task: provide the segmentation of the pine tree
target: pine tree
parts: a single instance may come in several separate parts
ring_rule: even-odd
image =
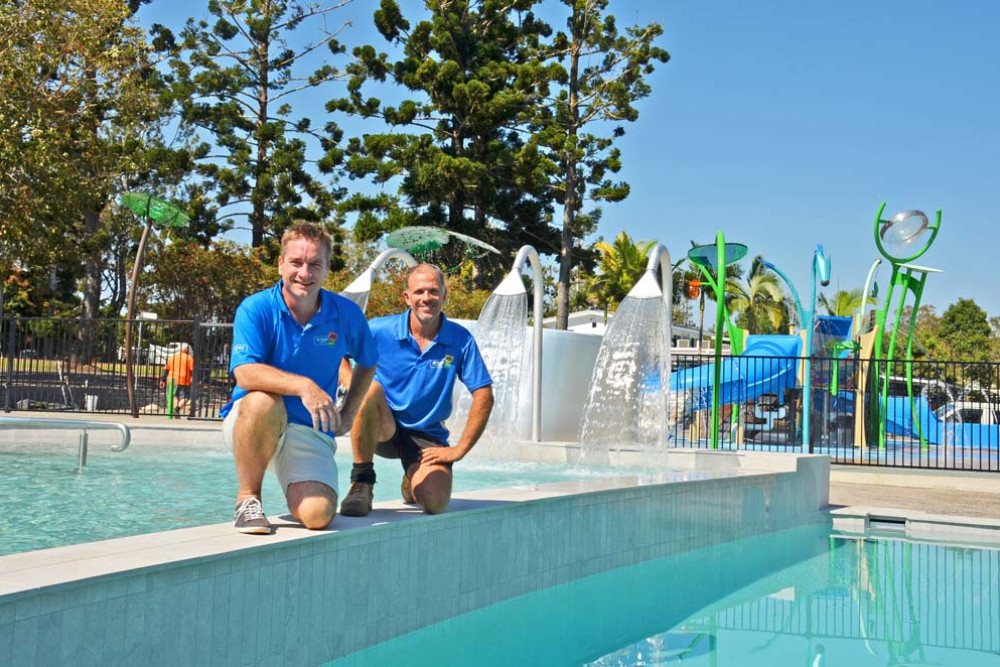
[[[189,212],[196,218],[220,221],[221,228],[231,228],[234,217],[248,218],[253,248],[272,245],[294,220],[325,221],[343,192],[317,178],[310,165],[340,140],[340,130],[332,123],[317,132],[308,118],[293,119],[294,101],[339,77],[339,72],[327,63],[309,73],[304,60],[325,48],[333,56],[344,52],[334,33],[324,29],[325,17],[344,3],[329,6],[309,5],[283,0],[211,0],[207,6],[215,21],[189,19],[177,40],[165,26],[153,26],[157,48],[169,54],[171,97],[178,108],[182,126],[192,142],[191,156],[201,180],[188,192]],[[307,27],[319,26],[316,38],[289,45]]]
[[[526,120],[534,114],[549,76],[538,60],[537,42],[549,29],[530,12],[536,0],[427,0],[428,17],[411,24],[394,0],[383,0],[374,18],[378,31],[395,50],[393,57],[369,44],[355,49],[347,97],[331,101],[327,108],[363,118],[377,130],[349,140],[346,150],[332,150],[323,166],[330,170],[342,161],[352,178],[368,179],[382,190],[375,194],[360,193],[346,200],[344,209],[356,215],[355,234],[359,240],[371,240],[399,227],[415,225],[439,226],[470,235],[497,247],[505,258],[528,242],[540,252],[554,252],[556,237],[548,224],[552,210],[545,190],[551,165],[526,138]],[[401,90],[412,97],[388,104],[370,94],[372,88],[395,95]]]
[[[561,66],[555,93],[548,103],[539,105],[537,141],[558,167],[551,184],[555,197],[562,205],[562,230],[559,254],[560,266],[557,290],[557,328],[565,329],[568,324],[569,285],[573,267],[580,258],[580,241],[593,231],[593,215],[583,215],[583,207],[586,200],[618,202],[629,195],[629,185],[610,178],[621,169],[621,154],[614,141],[624,134],[622,123],[637,121],[639,113],[634,104],[652,91],[645,78],[653,72],[656,64],[668,62],[669,53],[653,44],[662,33],[662,28],[656,23],[628,28],[619,34],[615,17],[607,12],[608,0],[559,0],[569,8],[567,31],[558,33],[549,48],[549,56]]]

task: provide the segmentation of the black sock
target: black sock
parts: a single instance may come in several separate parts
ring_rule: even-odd
[[[351,472],[350,479],[352,483],[357,482],[372,484],[376,484],[376,475],[373,462],[367,463],[354,463]]]

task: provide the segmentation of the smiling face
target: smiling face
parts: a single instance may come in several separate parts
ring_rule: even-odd
[[[436,271],[429,267],[419,267],[408,275],[407,288],[404,292],[404,301],[411,310],[411,325],[427,328],[436,326],[440,319],[445,299],[445,287]]]
[[[279,259],[278,266],[282,281],[282,291],[286,300],[298,303],[308,303],[315,300],[329,272],[329,257],[324,247],[315,241],[301,237],[287,241]]]

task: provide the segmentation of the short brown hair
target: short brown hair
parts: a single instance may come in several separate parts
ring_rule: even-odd
[[[286,230],[281,239],[281,256],[283,257],[287,247],[288,243],[299,239],[303,239],[311,241],[322,247],[326,253],[327,261],[332,257],[332,237],[323,227],[317,224],[309,222],[296,222]]]
[[[405,287],[408,292],[409,286],[411,276],[418,273],[430,273],[434,275],[441,289],[442,296],[446,294],[446,285],[444,272],[436,265],[428,263],[422,262],[408,269],[405,275]]]

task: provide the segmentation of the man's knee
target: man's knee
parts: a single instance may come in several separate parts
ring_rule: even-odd
[[[450,503],[450,493],[434,492],[427,492],[421,493],[414,490],[414,496],[416,501],[426,513],[433,515],[443,513],[446,511]]]
[[[313,530],[320,530],[329,526],[335,516],[337,504],[337,494],[333,489],[319,482],[301,482],[288,485],[286,492],[286,498],[290,513],[308,529]]]
[[[450,503],[452,487],[452,480],[450,471],[436,466],[430,469],[417,467],[411,475],[412,491],[415,501],[429,514],[439,514],[446,511]]]
[[[284,418],[286,414],[283,397],[277,394],[260,391],[251,391],[240,399],[240,404],[239,411],[241,416],[246,416],[261,417],[266,416]]]

